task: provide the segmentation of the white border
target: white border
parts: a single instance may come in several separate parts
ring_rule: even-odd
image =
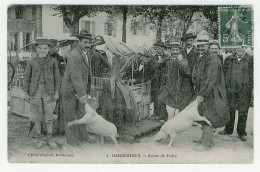
[[[260,31],[259,24],[260,10],[260,0],[213,0],[215,1],[207,0],[166,0],[162,1],[156,0],[134,0],[130,1],[110,0],[58,0],[54,2],[53,0],[14,0],[4,1],[0,0],[0,27],[1,25],[0,34],[1,58],[2,58],[0,70],[1,85],[0,98],[1,102],[0,125],[0,166],[2,171],[12,171],[25,172],[32,171],[36,172],[47,171],[60,171],[64,172],[69,171],[100,171],[118,171],[122,172],[135,171],[147,171],[151,172],[156,171],[191,171],[195,172],[208,171],[216,171],[220,172],[225,171],[259,171],[259,162],[260,157],[259,152],[259,133],[260,129],[259,120],[259,106],[257,106],[259,102],[259,78],[257,75],[260,71],[259,61],[260,63],[260,48],[254,48],[255,60],[255,88],[254,92],[255,96],[255,113],[254,121],[256,125],[254,125],[254,141],[255,139],[254,148],[255,153],[254,160],[254,164],[248,165],[126,165],[99,165],[101,164],[93,165],[79,165],[75,164],[71,165],[63,164],[64,165],[40,164],[11,164],[7,162],[7,105],[7,90],[6,86],[7,70],[6,60],[7,54],[6,55],[7,33],[7,6],[11,4],[84,4],[152,4],[197,5],[239,5],[253,5],[254,13],[254,18],[259,19],[254,21],[254,47],[259,47],[259,35]]]

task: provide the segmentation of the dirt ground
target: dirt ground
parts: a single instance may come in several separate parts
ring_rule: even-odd
[[[158,130],[150,132],[138,138],[139,142],[131,144],[119,141],[120,149],[116,149],[111,140],[107,139],[104,146],[102,147],[99,142],[95,143],[85,143],[80,147],[76,148],[69,146],[66,142],[65,136],[55,136],[54,139],[57,144],[58,142],[58,149],[50,150],[46,144],[39,150],[35,150],[34,145],[36,140],[32,137],[35,133],[34,129],[28,138],[28,132],[30,123],[27,118],[22,117],[8,113],[8,156],[9,162],[17,162],[21,163],[25,162],[40,163],[171,163],[169,164],[185,163],[253,163],[253,157],[254,153],[253,144],[253,109],[250,107],[247,125],[248,140],[245,142],[240,141],[235,130],[232,136],[222,136],[217,134],[218,131],[223,130],[223,128],[217,129],[214,135],[214,141],[215,145],[213,149],[205,152],[198,152],[193,149],[198,145],[192,141],[201,138],[201,126],[192,127],[186,131],[178,135],[173,144],[171,149],[166,149],[167,143],[160,144],[153,141],[153,139]]]

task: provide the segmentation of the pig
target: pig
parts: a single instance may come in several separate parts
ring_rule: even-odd
[[[86,130],[87,132],[96,134],[101,136],[101,145],[103,145],[104,139],[104,137],[110,137],[113,141],[118,149],[119,147],[116,137],[118,137],[117,130],[116,126],[112,123],[107,121],[102,117],[87,103],[85,105],[85,110],[86,114],[80,119],[68,122],[66,126],[68,128],[73,125],[86,124]]]
[[[158,141],[162,139],[166,139],[168,135],[170,136],[170,140],[168,144],[167,148],[170,148],[177,134],[186,130],[192,126],[193,122],[198,121],[205,121],[208,125],[212,126],[212,123],[204,117],[199,115],[198,110],[198,101],[196,100],[192,102],[186,107],[186,108],[179,113],[175,115],[172,119],[168,120],[161,128],[154,138],[155,141]]]

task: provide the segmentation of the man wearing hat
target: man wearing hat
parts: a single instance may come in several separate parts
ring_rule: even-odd
[[[85,113],[85,103],[87,103],[89,93],[90,95],[91,79],[92,74],[91,71],[91,59],[100,54],[95,53],[90,53],[92,40],[92,35],[86,30],[81,30],[79,35],[77,36],[79,40],[78,46],[74,49],[73,49],[68,58],[66,67],[61,87],[62,91],[63,99],[63,103],[65,123],[67,123],[76,119],[79,119],[83,117]],[[73,146],[79,145],[81,141],[89,139],[86,137],[85,126],[78,125],[65,130],[66,137],[67,139],[67,143]]]
[[[66,63],[67,59],[63,57],[58,54],[58,53],[60,49],[60,45],[58,40],[54,39],[50,39],[51,45],[50,49],[50,53],[51,57],[52,57],[57,60],[58,65],[61,78],[61,80],[64,74]],[[64,134],[65,130],[64,118],[62,102],[62,96],[60,92],[60,94],[59,99],[56,104],[56,109],[55,107],[54,114],[55,114],[59,117],[58,118],[56,123],[54,123],[53,131],[53,134]]]
[[[246,131],[246,127],[248,112],[253,95],[252,93],[253,89],[253,57],[246,53],[246,46],[241,47],[236,49],[236,53],[226,58],[223,68],[225,76],[227,95],[229,105],[230,113],[230,121],[225,127],[224,131],[219,132],[219,134],[224,135],[230,135],[233,133],[235,120],[235,113],[238,109],[238,116],[237,131],[239,138],[243,141],[247,141],[246,135],[247,135]]]
[[[158,99],[167,105],[166,110],[167,108],[168,118],[171,118],[180,111],[184,109],[191,101],[192,97],[192,92],[193,88],[190,81],[190,73],[191,75],[190,69],[188,65],[188,61],[183,56],[180,52],[180,44],[176,42],[174,42],[169,45],[171,54],[169,58],[165,60],[167,79],[166,86],[163,87]]]
[[[29,118],[33,122],[35,123],[37,141],[35,146],[38,150],[43,146],[41,138],[41,133],[42,123],[46,124],[48,143],[49,147],[53,149],[57,147],[56,143],[52,139],[52,127],[53,123],[57,118],[57,116],[52,114],[55,108],[56,102],[59,98],[60,76],[57,61],[50,56],[49,52],[51,43],[49,39],[45,37],[38,37],[35,41],[36,53],[28,62],[25,71],[24,86],[23,88],[26,94],[26,101],[30,103],[31,112]]]
[[[164,53],[166,48],[163,42],[156,42],[155,44],[154,42],[154,47],[158,47],[156,50],[155,54],[151,55],[151,62],[153,62],[155,67],[155,71],[153,75],[152,74],[151,85],[151,102],[155,103],[154,104],[154,109],[153,116],[158,119],[167,120],[167,116],[166,118],[165,115],[162,115],[167,113],[166,109],[166,105],[160,101],[158,101],[158,95],[159,97],[161,87],[165,85],[165,74],[166,70],[164,65],[162,62],[164,61],[165,55]]]
[[[186,58],[188,61],[191,71],[193,70],[193,66],[195,65],[197,58],[196,59],[197,55],[197,50],[195,46],[193,45],[194,41],[194,39],[198,36],[196,36],[191,33],[187,33],[186,36],[185,34],[181,40],[185,42],[185,47],[183,53],[183,54]]]
[[[211,52],[217,55],[222,65],[223,65],[223,56],[219,54],[220,48],[218,40],[210,40],[209,43],[209,48]]]
[[[198,110],[200,115],[205,117],[213,124],[210,126],[204,122],[202,124],[201,122],[203,131],[201,140],[195,142],[200,144],[194,149],[198,151],[202,151],[209,150],[213,145],[213,138],[214,128],[219,128],[224,126],[228,123],[229,119],[229,108],[228,108],[225,84],[222,66],[218,57],[209,50],[209,37],[206,35],[201,35],[197,37],[197,49],[199,54],[197,57],[197,62],[194,66],[192,74],[192,80],[195,87],[195,96],[199,103]]]

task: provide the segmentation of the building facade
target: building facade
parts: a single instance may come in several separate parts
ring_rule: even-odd
[[[8,43],[7,44],[12,56],[15,56],[17,51],[22,50],[18,53],[20,58],[25,58],[30,56],[30,46],[24,46],[32,42],[36,37],[41,36],[42,36],[42,6],[40,5],[11,5],[13,6],[9,6],[8,10],[7,29],[7,34],[8,32],[7,39]]]

